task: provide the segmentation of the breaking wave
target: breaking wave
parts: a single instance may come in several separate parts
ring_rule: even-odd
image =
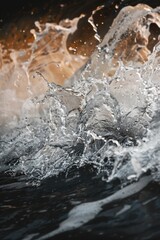
[[[17,51],[12,49],[7,50],[1,45],[0,100],[0,170],[14,174],[24,173],[31,180],[39,180],[68,171],[74,167],[78,168],[89,165],[104,177],[107,182],[118,177],[124,184],[137,178],[149,171],[153,178],[158,182],[160,177],[160,165],[159,161],[160,151],[160,120],[159,116],[160,72],[160,45],[158,32],[151,30],[160,27],[160,7],[153,9],[146,5],[140,4],[134,7],[126,7],[120,11],[102,42],[97,32],[96,37],[101,41],[89,58],[75,53],[75,49],[67,47],[67,41],[70,35],[76,31],[79,20],[84,17],[83,15],[76,19],[63,21],[57,25],[53,23],[40,24],[36,21],[37,32],[34,28],[31,31],[35,38],[34,42],[26,49]],[[89,21],[96,31],[92,16]]]

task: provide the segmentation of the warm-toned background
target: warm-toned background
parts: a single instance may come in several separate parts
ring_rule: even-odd
[[[82,13],[86,14],[86,20],[85,18],[79,23],[79,27],[80,31],[78,31],[71,37],[69,45],[75,44],[78,46],[78,50],[82,54],[84,53],[89,55],[93,51],[97,41],[93,36],[94,34],[93,29],[89,23],[87,23],[87,18],[96,7],[101,5],[105,5],[105,7],[94,15],[94,19],[97,24],[98,22],[98,32],[102,38],[111,24],[115,16],[116,16],[120,9],[127,5],[135,5],[142,2],[151,6],[152,7],[158,6],[160,2],[157,0],[152,1],[150,0],[96,0],[16,0],[12,1],[8,0],[5,0],[0,8],[0,42],[8,48],[18,49],[27,47],[28,43],[33,42],[33,36],[30,32],[30,29],[35,28],[34,21],[47,22],[55,22],[57,23],[61,20],[67,18],[71,19],[78,16]],[[92,39],[93,44],[89,46],[87,40]]]

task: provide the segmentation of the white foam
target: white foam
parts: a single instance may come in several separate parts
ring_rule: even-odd
[[[37,240],[44,240],[64,232],[73,230],[78,228],[82,226],[91,220],[94,219],[97,214],[101,211],[103,206],[112,202],[126,198],[135,194],[142,190],[145,187],[151,182],[151,177],[147,176],[142,178],[138,181],[131,184],[118,191],[112,195],[106,198],[93,202],[84,203],[79,205],[75,207],[69,212],[68,217],[67,219],[60,224],[59,228],[41,237],[37,238]]]

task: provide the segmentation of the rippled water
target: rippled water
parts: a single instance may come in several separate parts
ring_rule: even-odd
[[[59,224],[66,219],[69,211],[75,206],[81,203],[88,202],[104,198],[116,192],[120,187],[119,182],[117,181],[107,184],[99,177],[89,168],[79,170],[75,171],[66,178],[66,176],[62,176],[57,178],[50,178],[44,181],[39,187],[27,186],[23,177],[9,177],[6,181],[6,176],[1,175],[1,239],[39,239],[39,237],[49,233],[58,228]],[[156,184],[151,184],[144,190],[132,197],[119,201],[114,202],[104,206],[101,211],[94,219],[77,229],[60,234],[46,239],[104,239],[108,237],[110,239],[158,239],[160,235],[159,230],[159,222],[160,218],[159,211],[160,206],[159,197],[160,193],[159,188]]]
[[[77,30],[79,22],[84,18],[83,14],[72,20],[67,19],[58,23],[45,23],[35,22],[35,28],[30,30],[35,39],[27,48],[18,50],[1,47],[0,98],[0,158],[2,209],[1,220],[2,239],[79,239],[83,237],[91,239],[103,239],[107,236],[111,239],[158,239],[160,234],[158,229],[159,213],[159,180],[160,176],[159,153],[159,101],[160,57],[159,32],[160,22],[160,6],[153,9],[146,5],[141,4],[133,7],[129,6],[121,10],[102,40],[94,20],[94,15],[103,9],[103,5],[96,7],[88,18],[95,34],[95,38],[99,43],[90,57],[78,52],[77,46],[66,46],[69,39]]]

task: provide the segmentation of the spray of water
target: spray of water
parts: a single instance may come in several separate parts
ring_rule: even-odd
[[[160,49],[158,36],[150,42],[151,37],[150,26],[155,23],[160,28],[160,8],[153,9],[141,4],[134,7],[127,7],[122,10],[114,21],[110,29],[89,60],[81,56],[69,53],[66,45],[68,36],[76,30],[78,22],[82,16],[71,21],[67,20],[62,22],[57,25],[53,23],[42,25],[36,21],[37,30],[31,30],[36,40],[27,49],[18,51],[12,50],[7,52],[1,47],[0,98],[0,171],[8,171],[16,174],[21,172],[30,178],[41,180],[46,177],[56,175],[69,169],[74,166],[78,168],[90,164],[108,181],[118,177],[124,183],[138,178],[145,172],[150,170],[154,180],[159,180],[160,173],[159,156],[159,105]],[[96,31],[92,16],[89,21]]]

